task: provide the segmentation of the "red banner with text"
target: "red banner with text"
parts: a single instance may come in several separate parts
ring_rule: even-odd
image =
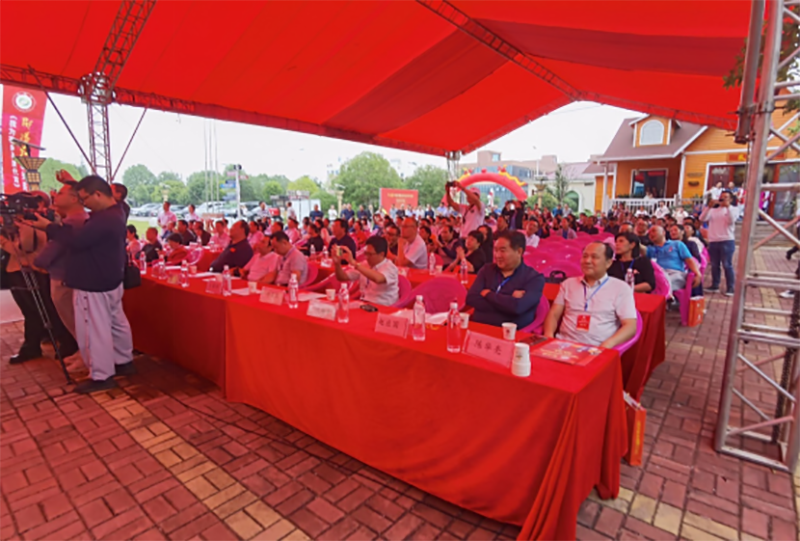
[[[406,209],[418,207],[418,190],[410,190],[386,188],[380,188],[380,209],[388,213],[394,204],[397,209],[405,208]]]
[[[2,127],[2,155],[3,189],[4,193],[9,194],[27,190],[28,186],[25,180],[25,169],[12,158],[23,154],[23,148],[12,141],[15,139],[33,145],[40,146],[41,140],[46,103],[46,95],[40,91],[5,85],[3,89]],[[30,155],[36,157],[39,153],[38,148],[30,148]]]

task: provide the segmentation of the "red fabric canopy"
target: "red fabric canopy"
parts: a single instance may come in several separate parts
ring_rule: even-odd
[[[354,2],[158,1],[118,80],[116,102],[287,129],[437,154],[458,150],[466,153],[573,100],[589,100],[724,128],[733,128],[740,91],[723,89],[722,78],[734,64],[747,33],[750,3],[707,1],[480,1]],[[93,70],[121,3],[114,1],[64,1],[32,2],[4,0],[0,22],[1,80],[6,83],[38,85],[28,70],[36,70],[45,89],[77,94],[79,78]]]

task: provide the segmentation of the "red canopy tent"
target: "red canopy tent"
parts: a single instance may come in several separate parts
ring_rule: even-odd
[[[739,91],[723,89],[722,77],[731,69],[747,35],[750,3],[709,1],[545,1],[523,2],[482,1],[352,2],[172,1],[158,0],[117,81],[115,102],[292,130],[441,155],[451,151],[468,152],[573,100],[588,100],[725,128],[734,128]],[[80,78],[93,70],[120,5],[118,1],[58,1],[34,2],[4,0],[0,22],[1,82],[38,87],[40,81],[47,90],[77,95]]]

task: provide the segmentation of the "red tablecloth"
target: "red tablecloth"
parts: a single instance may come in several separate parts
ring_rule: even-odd
[[[522,525],[521,539],[574,539],[578,507],[595,485],[602,497],[615,497],[618,491],[620,460],[627,447],[620,364],[614,351],[606,352],[587,367],[580,368],[534,357],[531,378],[514,378],[507,369],[472,357],[446,353],[444,330],[429,332],[427,341],[421,343],[374,333],[376,315],[354,309],[348,325],[307,317],[302,302],[299,310],[260,304],[255,296],[231,298],[227,303],[227,398],[256,406],[357,459],[446,500],[492,518]],[[500,337],[500,329],[472,323],[470,329]]]
[[[135,349],[157,357],[167,359],[213,382],[225,390],[225,301],[222,296],[205,294],[205,283],[200,279],[191,279],[188,292],[177,286],[154,280],[149,275],[142,278],[142,286],[124,291],[123,307],[131,325]]]
[[[604,499],[618,495],[619,465],[627,446],[620,364],[611,350],[586,367],[579,368],[534,357],[532,375],[524,379],[513,377],[507,369],[472,357],[446,353],[443,331],[429,331],[428,341],[420,343],[373,333],[376,315],[354,309],[347,325],[306,317],[303,302],[299,311],[259,303],[257,297],[225,297],[205,295],[203,281],[194,278],[188,290],[146,276],[141,287],[126,291],[123,304],[133,327],[136,349],[167,358],[224,386],[230,399],[252,404],[362,461],[447,500],[490,517],[522,525],[521,539],[574,539],[578,508],[594,485]],[[471,330],[499,336],[501,329],[470,323]],[[219,367],[228,368],[223,379]]]
[[[641,396],[645,385],[653,370],[665,360],[665,319],[666,303],[664,297],[645,293],[634,293],[636,306],[642,317],[643,330],[639,340],[621,357],[624,389],[638,401]],[[558,293],[559,284],[545,284],[544,295],[550,302],[554,301]]]

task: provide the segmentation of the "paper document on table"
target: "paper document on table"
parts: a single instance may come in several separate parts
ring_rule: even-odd
[[[248,286],[244,288],[232,289],[230,293],[243,296],[247,296],[251,294],[251,293]]]
[[[307,302],[313,300],[321,299],[327,296],[324,294],[313,292],[303,292],[298,294],[298,302]]]
[[[413,311],[409,309],[402,309],[392,314],[391,315],[395,317],[401,317],[411,320],[409,321],[413,321]]]
[[[578,366],[584,366],[592,361],[602,352],[601,348],[555,339],[553,339],[531,350],[531,354],[552,360]]]

